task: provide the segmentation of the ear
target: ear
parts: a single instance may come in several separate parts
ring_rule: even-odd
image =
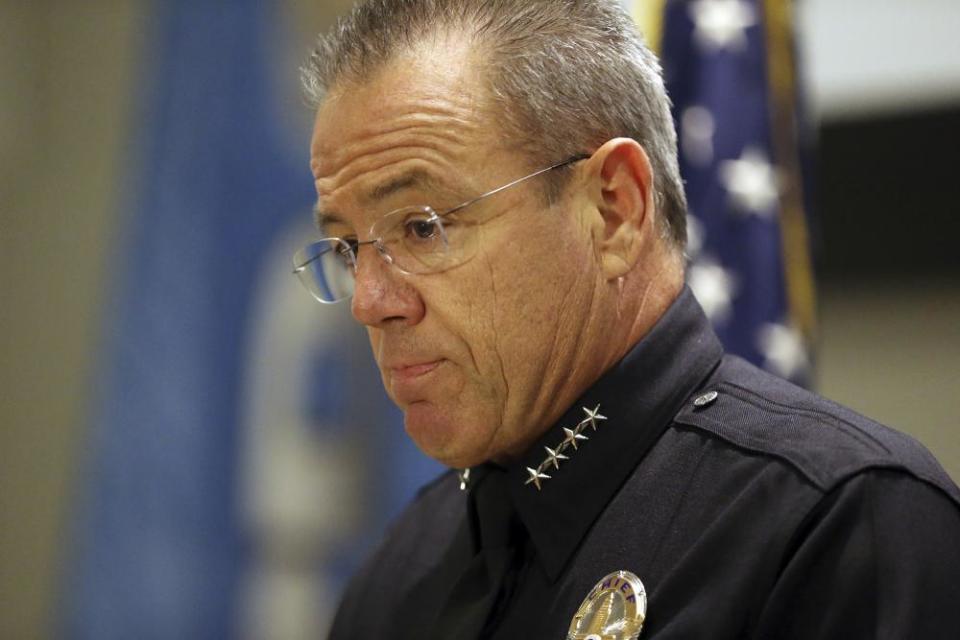
[[[603,274],[610,281],[627,274],[639,260],[646,240],[652,237],[654,202],[653,171],[648,157],[643,147],[631,138],[616,138],[605,143],[593,155],[590,160],[593,187],[590,191],[603,221],[603,231],[598,246]]]

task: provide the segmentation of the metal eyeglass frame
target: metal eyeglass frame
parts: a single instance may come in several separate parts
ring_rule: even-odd
[[[386,219],[398,212],[414,209],[420,209],[431,214],[425,222],[437,221],[446,216],[459,211],[477,202],[511,188],[535,177],[589,158],[590,154],[582,153],[570,157],[560,162],[534,172],[477,196],[439,213],[428,206],[420,207],[405,207],[386,213],[380,220]],[[397,264],[388,251],[381,235],[365,241],[353,240],[349,241],[335,236],[323,238],[309,244],[308,247],[323,243],[338,243],[346,247],[345,251],[349,252],[348,260],[356,273],[359,248],[364,245],[373,245],[383,260],[405,274],[423,274],[437,271],[410,271]],[[303,279],[302,275],[312,263],[320,259],[325,254],[321,253],[307,260],[299,261],[295,259],[293,273]],[[304,285],[315,299],[324,304],[335,304],[352,297],[352,293],[333,300],[326,300],[320,297],[305,281]],[[371,226],[371,233],[380,221]]]

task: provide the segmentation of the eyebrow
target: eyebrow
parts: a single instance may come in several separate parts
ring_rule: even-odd
[[[363,203],[372,203],[381,201],[400,192],[413,188],[428,188],[436,192],[450,192],[432,174],[422,169],[417,168],[409,170],[394,178],[369,190],[362,198]],[[342,216],[334,212],[322,210],[319,200],[313,210],[313,216],[317,227],[322,230],[326,225],[336,223],[346,223]]]
[[[367,195],[365,201],[379,201],[404,190],[416,187],[422,187],[424,186],[433,188],[437,186],[437,182],[432,175],[422,169],[412,169],[389,181],[373,188]]]
[[[323,232],[326,226],[336,223],[343,223],[342,218],[336,213],[322,210],[319,200],[313,207],[313,218],[316,228],[322,232]]]

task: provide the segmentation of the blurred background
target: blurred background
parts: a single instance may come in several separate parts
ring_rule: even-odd
[[[299,97],[297,70],[315,37],[352,3],[346,0],[238,0],[234,3],[136,0],[0,0],[0,530],[0,638],[307,637],[321,634],[345,576],[414,489],[440,470],[406,443],[396,411],[385,401],[364,340],[342,309],[333,311],[312,303],[289,274],[289,254],[310,232],[311,181],[307,164],[311,114]],[[815,325],[804,328],[814,347],[804,376],[823,394],[920,439],[960,481],[960,180],[955,174],[960,135],[960,5],[953,0],[806,0],[797,5],[796,23],[811,172],[805,184],[816,286]]]

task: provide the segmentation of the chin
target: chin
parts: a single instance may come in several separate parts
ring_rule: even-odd
[[[478,465],[489,459],[488,450],[489,434],[482,433],[484,427],[479,425],[476,420],[466,420],[461,416],[449,413],[427,402],[418,402],[410,405],[404,409],[405,429],[408,435],[423,453],[445,465],[454,468],[464,468]]]

